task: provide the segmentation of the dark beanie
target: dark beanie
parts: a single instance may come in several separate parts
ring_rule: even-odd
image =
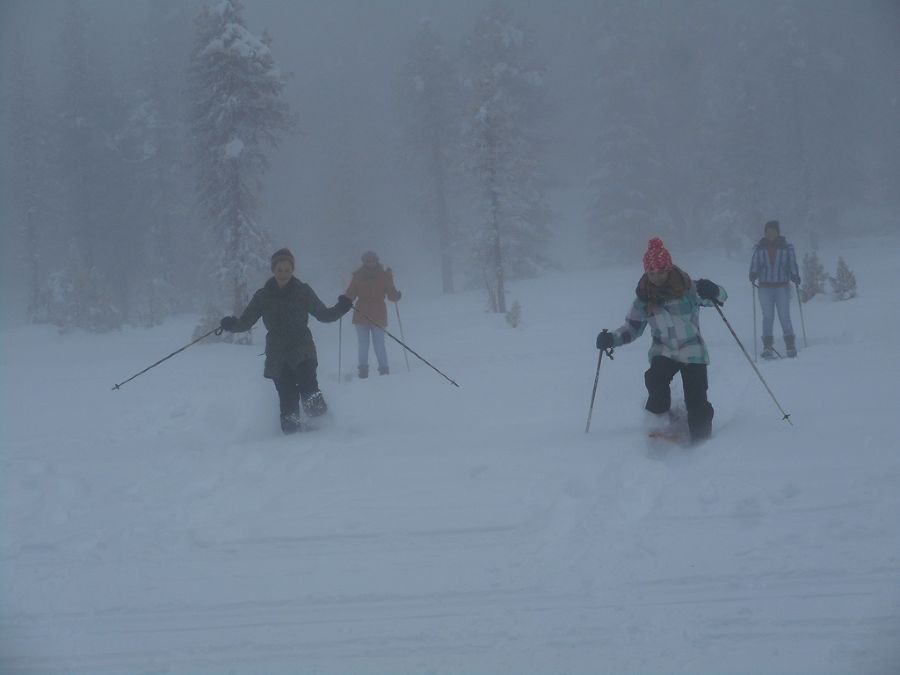
[[[290,261],[292,268],[295,267],[295,263],[294,256],[288,248],[281,248],[274,253],[271,257],[271,269],[274,269],[279,261],[286,260]]]
[[[764,227],[764,231],[771,228],[780,234],[780,224],[778,220],[771,220],[766,223]]]

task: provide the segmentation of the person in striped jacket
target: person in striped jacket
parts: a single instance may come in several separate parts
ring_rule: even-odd
[[[755,247],[750,263],[749,280],[758,286],[759,301],[762,311],[762,338],[763,346],[762,357],[768,359],[775,358],[773,330],[775,312],[777,312],[783,334],[787,357],[797,356],[795,336],[790,315],[791,293],[790,282],[799,285],[801,281],[794,247],[780,234],[780,224],[776,219],[765,223],[764,236]]]
[[[652,343],[649,351],[650,367],[645,373],[645,383],[648,393],[645,409],[656,416],[668,415],[671,405],[670,383],[677,373],[681,373],[690,436],[693,443],[710,437],[714,409],[707,399],[709,355],[700,332],[699,321],[699,307],[725,303],[727,291],[708,279],[691,280],[689,275],[673,264],[671,256],[661,239],[653,238],[649,242],[643,261],[645,271],[636,288],[636,297],[623,325],[615,331],[601,331],[596,340],[597,349],[607,349],[631,343],[643,333],[647,325],[651,327]]]

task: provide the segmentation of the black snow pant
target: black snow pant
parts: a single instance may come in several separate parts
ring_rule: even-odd
[[[650,367],[645,373],[645,382],[649,395],[645,408],[652,413],[660,414],[669,411],[671,404],[671,395],[670,384],[676,373],[681,372],[685,403],[687,409],[688,425],[692,442],[709,439],[714,410],[707,398],[708,381],[706,364],[685,364],[660,355],[652,358]]]
[[[293,415],[299,415],[299,408],[302,401],[305,414],[310,417],[322,415],[327,411],[327,406],[317,381],[317,362],[314,358],[300,363],[295,367],[285,365],[279,376],[273,380],[279,396],[281,414],[282,418]]]

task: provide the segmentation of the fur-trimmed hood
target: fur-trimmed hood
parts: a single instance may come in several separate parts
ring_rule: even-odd
[[[664,286],[656,286],[650,282],[647,273],[643,274],[638,283],[636,290],[637,297],[651,306],[682,297],[691,287],[692,281],[688,274],[674,265]]]

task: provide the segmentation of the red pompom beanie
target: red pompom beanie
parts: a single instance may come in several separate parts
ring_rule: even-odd
[[[673,268],[672,259],[662,240],[658,237],[654,237],[649,241],[647,250],[643,257],[644,272],[667,271]]]

